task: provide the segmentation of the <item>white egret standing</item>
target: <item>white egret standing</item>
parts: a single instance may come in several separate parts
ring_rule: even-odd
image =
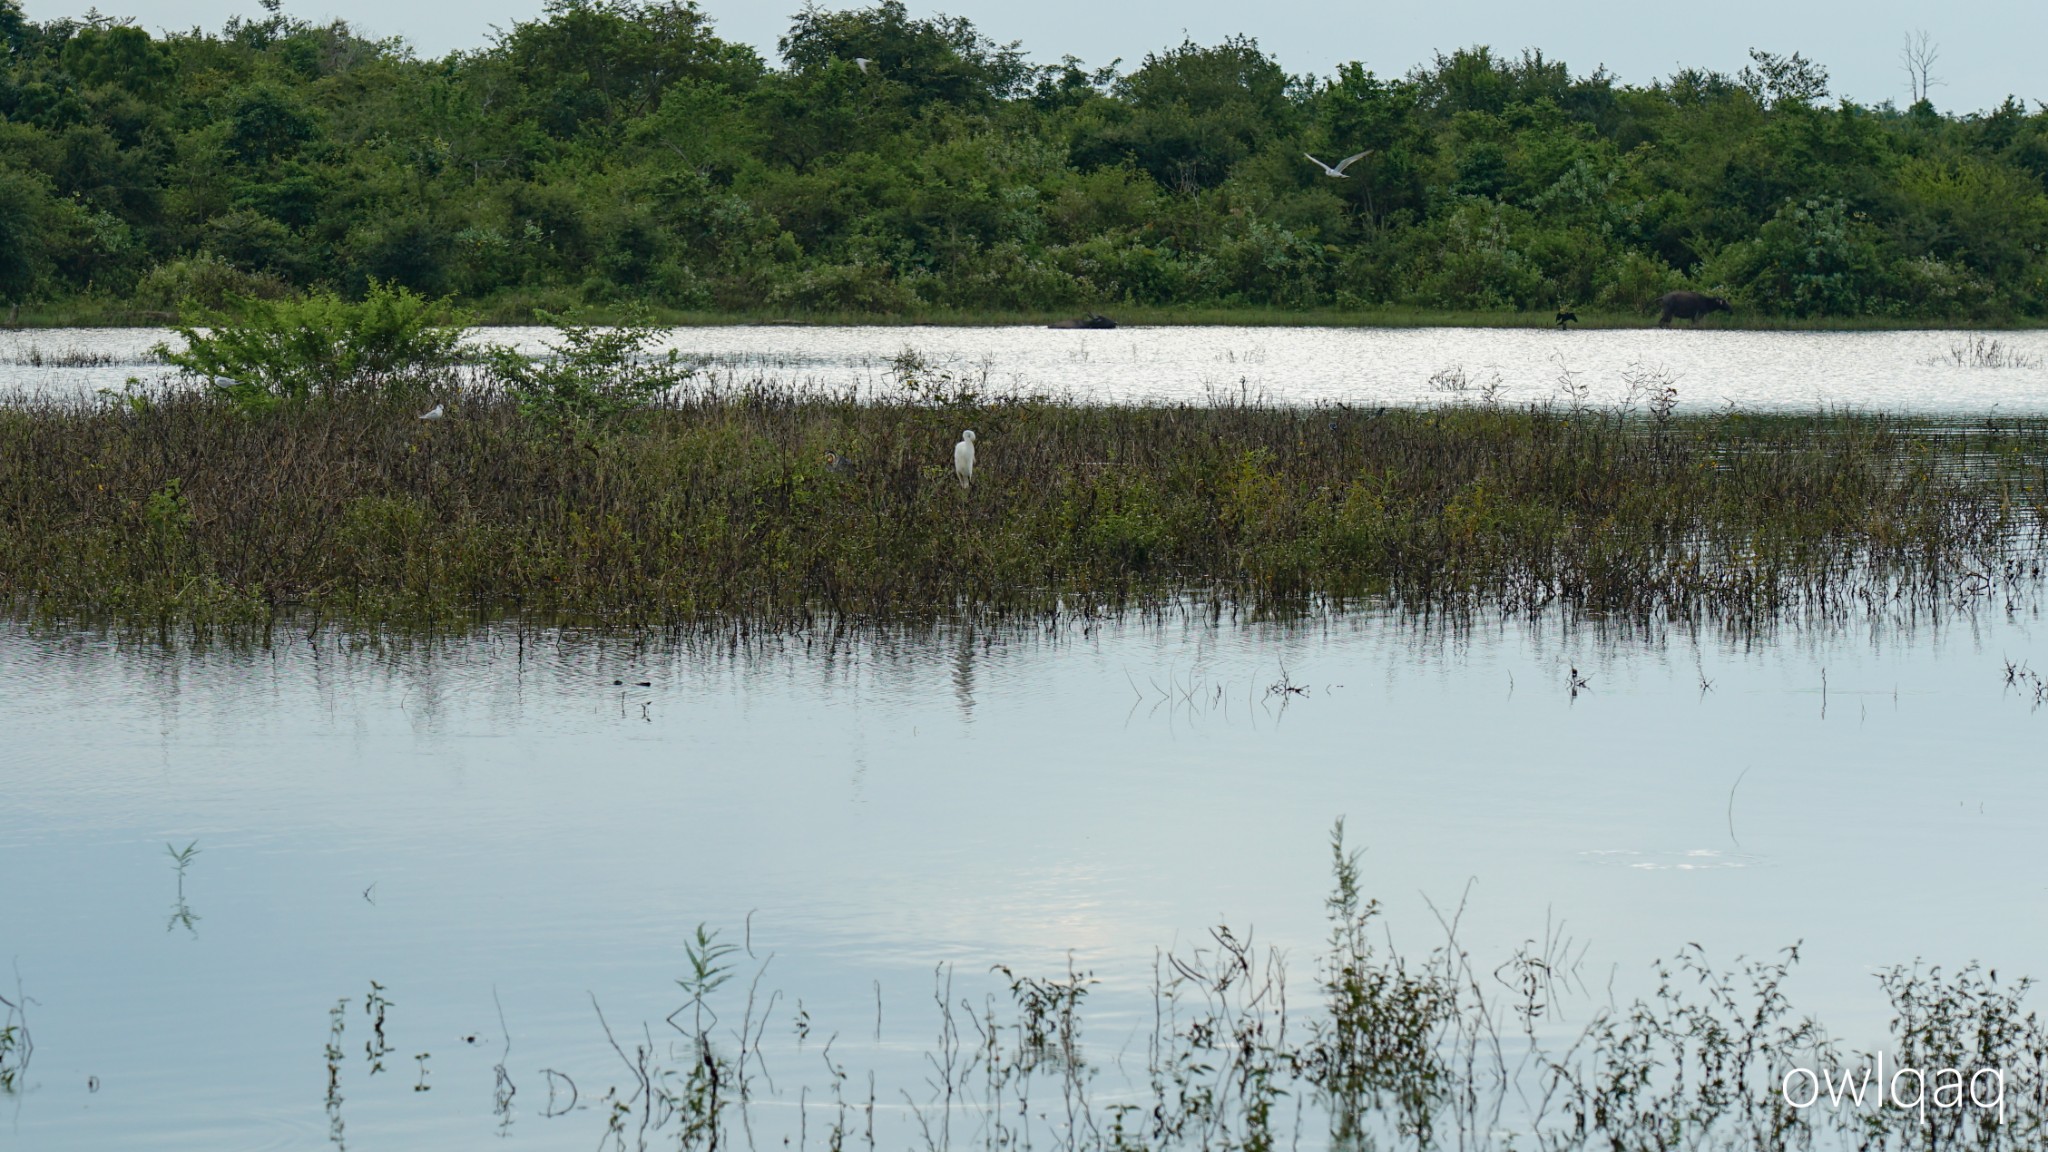
[[[443,405],[438,404],[430,410],[420,415],[418,419],[422,421],[438,421],[445,418],[445,410]]]
[[[1345,158],[1333,166],[1324,163],[1312,155],[1304,153],[1305,156],[1322,169],[1325,175],[1334,178],[1348,178],[1344,172],[1350,165],[1367,156],[1371,155],[1372,150],[1368,149]]]
[[[956,445],[954,451],[954,466],[956,474],[963,489],[970,486],[975,464],[976,455],[974,445],[976,434],[971,430],[967,430],[962,433],[962,439]]]

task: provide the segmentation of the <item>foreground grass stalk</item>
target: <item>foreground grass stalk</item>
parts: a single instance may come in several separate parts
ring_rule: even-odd
[[[2014,602],[2039,580],[2048,421],[1947,426],[1880,415],[1653,414],[1464,405],[1425,410],[1230,406],[1118,407],[937,395],[896,402],[758,386],[683,391],[651,409],[565,422],[534,422],[501,393],[347,394],[252,413],[192,392],[100,403],[33,403],[0,409],[0,593],[16,610],[73,618],[237,626],[302,612],[370,624],[451,624],[508,617],[644,627],[723,618],[786,627],[821,617],[857,621],[1124,610],[1178,597],[1264,610],[1367,600],[1425,614],[1566,611],[1757,625],[1791,614],[1907,614],[1971,601]],[[981,435],[974,487],[964,494],[951,473],[951,447],[966,426]],[[417,412],[445,400],[450,418],[423,425]]]

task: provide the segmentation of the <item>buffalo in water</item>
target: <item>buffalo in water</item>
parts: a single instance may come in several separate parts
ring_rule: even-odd
[[[1059,320],[1047,326],[1052,329],[1069,330],[1102,330],[1113,329],[1117,326],[1114,321],[1099,314],[1091,313],[1086,318]]]
[[[1661,311],[1659,325],[1668,327],[1674,317],[1686,319],[1696,324],[1701,317],[1716,311],[1726,311],[1732,313],[1732,307],[1725,298],[1705,295],[1697,292],[1680,290],[1667,293],[1658,300]]]

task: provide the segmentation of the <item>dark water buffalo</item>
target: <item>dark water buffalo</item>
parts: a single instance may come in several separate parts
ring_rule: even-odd
[[[1113,320],[1099,314],[1091,313],[1086,318],[1061,320],[1047,326],[1052,329],[1072,330],[1079,329],[1101,330],[1114,329],[1116,326]]]
[[[1682,290],[1670,292],[1661,297],[1658,302],[1661,310],[1659,326],[1668,326],[1674,317],[1687,319],[1696,324],[1701,317],[1716,311],[1729,311],[1732,315],[1732,308],[1725,298],[1710,296],[1695,292]]]

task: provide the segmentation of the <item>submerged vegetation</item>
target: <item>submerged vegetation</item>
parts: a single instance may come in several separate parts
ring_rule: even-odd
[[[517,1123],[603,1127],[600,1149],[763,1147],[998,1149],[1041,1147],[1081,1152],[1194,1149],[1228,1152],[1296,1148],[1564,1152],[1790,1152],[1800,1150],[2021,1152],[2048,1138],[2048,1030],[2027,1003],[2031,981],[2007,981],[1980,967],[1887,966],[1875,975],[1892,1013],[1883,1044],[1861,1049],[1797,1012],[1787,990],[1800,950],[1719,967],[1695,944],[1653,967],[1654,991],[1623,1003],[1583,982],[1583,950],[1553,925],[1497,963],[1469,954],[1450,914],[1443,942],[1423,955],[1397,951],[1338,823],[1333,842],[1336,883],[1327,903],[1331,934],[1308,983],[1290,971],[1287,955],[1225,925],[1157,957],[1151,974],[1149,1011],[1110,1013],[1117,1035],[1087,1030],[1100,982],[1083,970],[1031,977],[997,964],[995,986],[937,967],[928,1008],[935,1037],[904,1081],[903,1043],[883,1044],[878,983],[872,1049],[761,982],[773,957],[741,952],[701,925],[686,947],[679,1006],[657,1021],[617,1029],[592,999],[606,1070],[574,1063],[514,1074],[499,1057],[492,1111],[503,1136]],[[342,1131],[342,1046],[327,1047],[331,1129]],[[377,1042],[384,1045],[381,988],[373,982],[363,1009],[378,1005]],[[377,1074],[376,1050],[365,1048],[366,1079]],[[883,1066],[860,1076],[864,1051]],[[337,1035],[350,1000],[333,1010]],[[507,1054],[512,1032],[498,1009]]]
[[[647,626],[723,618],[765,624],[1121,610],[1180,597],[1265,611],[1364,600],[1428,614],[1569,612],[1758,624],[1789,614],[1898,614],[1981,601],[2005,606],[2037,586],[2048,488],[2048,422],[2023,418],[1954,425],[1847,412],[1683,414],[1670,382],[1644,368],[1621,409],[1587,407],[1583,379],[1564,369],[1556,401],[1504,407],[1488,381],[1446,376],[1444,404],[1430,409],[1272,408],[1241,399],[1208,405],[1093,406],[1048,398],[983,396],[975,379],[938,371],[906,352],[892,395],[696,383],[675,360],[639,358],[632,340],[574,328],[543,363],[381,375],[309,394],[166,385],[86,402],[36,401],[0,408],[0,597],[44,616],[246,625],[300,612],[372,623],[466,623],[502,617]],[[966,427],[980,434],[972,488],[953,478],[950,450]]]
[[[721,37],[695,3],[560,0],[473,50],[422,60],[402,43],[292,16],[272,1],[218,30],[151,33],[111,15],[29,21],[18,0],[0,0],[0,306],[119,322],[189,320],[233,295],[361,294],[375,281],[460,300],[499,320],[587,305],[708,316],[1074,315],[1090,308],[1175,317],[1242,309],[1315,310],[1327,317],[1444,312],[1641,318],[1664,291],[1692,287],[1733,299],[1739,323],[1899,318],[2016,322],[2048,319],[2048,114],[2015,99],[1975,112],[1937,110],[1921,84],[1910,107],[1832,99],[1821,63],[1766,44],[1735,74],[1692,68],[1647,81],[1473,45],[1389,76],[1350,62],[1326,76],[1294,75],[1248,37],[1163,47],[1129,68],[1034,63],[1021,46],[995,44],[962,18],[915,18],[899,0],[839,12],[805,6],[778,43],[778,62]],[[1364,153],[1338,180],[1309,162]]]
[[[15,999],[0,996],[0,1007],[5,1009],[4,1016],[0,1016],[0,1095],[13,1095],[19,1091],[21,1078],[26,1072],[33,1054],[34,1046],[27,1027],[26,1018],[27,997],[21,993],[17,985]]]

